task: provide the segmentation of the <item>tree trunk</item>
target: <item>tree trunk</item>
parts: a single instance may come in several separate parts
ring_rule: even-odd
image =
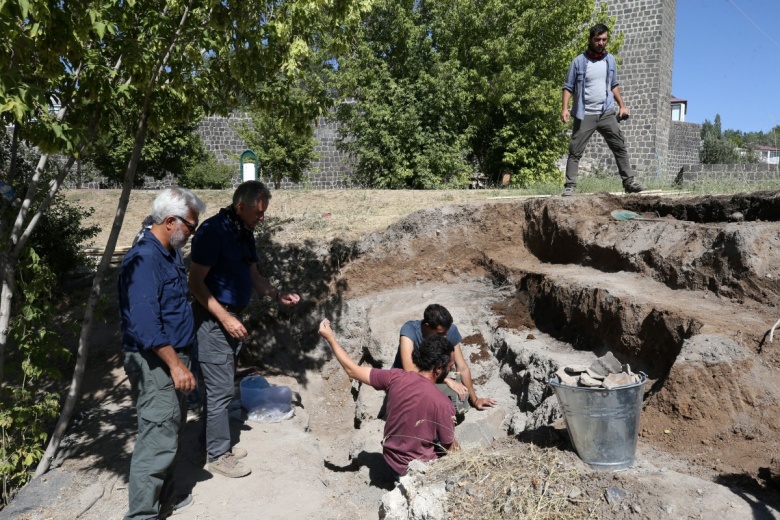
[[[95,308],[101,292],[101,285],[110,264],[124,219],[146,135],[147,123],[151,107],[151,97],[163,73],[174,48],[178,43],[182,30],[186,24],[193,0],[190,1],[180,20],[177,30],[169,42],[165,54],[160,59],[146,87],[143,105],[131,156],[127,166],[117,210],[105,249],[96,273],[86,308],[80,335],[75,369],[63,409],[45,452],[35,471],[34,478],[47,472],[68,426],[76,401],[79,397],[89,350]]]

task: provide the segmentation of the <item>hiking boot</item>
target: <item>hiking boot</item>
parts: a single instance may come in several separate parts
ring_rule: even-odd
[[[574,195],[576,190],[576,186],[568,185],[570,186],[565,186],[564,190],[561,195],[565,197],[566,196],[570,196]]]
[[[212,473],[217,473],[230,478],[238,478],[246,476],[251,473],[251,469],[240,462],[237,459],[231,452],[227,452],[215,460],[208,463],[207,470]]]
[[[646,188],[633,178],[632,178],[623,183],[625,193],[638,193],[646,190]]]
[[[173,507],[172,516],[182,512],[190,507],[194,502],[192,494],[188,494],[184,495],[180,495],[175,498]]]

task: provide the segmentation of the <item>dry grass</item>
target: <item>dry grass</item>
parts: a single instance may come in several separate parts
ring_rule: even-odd
[[[581,477],[577,470],[563,460],[559,451],[553,448],[546,449],[509,439],[505,439],[481,448],[461,451],[448,455],[435,463],[425,478],[426,481],[445,481],[449,490],[447,507],[453,518],[478,518],[486,520],[513,518],[538,520],[596,519],[596,503],[581,493]]]
[[[424,208],[453,204],[478,204],[497,201],[496,197],[512,197],[515,201],[521,193],[513,190],[448,190],[444,191],[380,190],[274,190],[266,221],[267,225],[279,227],[273,238],[283,243],[293,243],[308,240],[330,240],[336,238],[347,240],[356,240],[365,235],[385,228],[402,217]],[[69,200],[85,208],[94,208],[95,212],[88,222],[100,225],[103,231],[93,241],[95,247],[104,247],[108,237],[120,194],[119,190],[67,190],[62,193]],[[149,214],[153,200],[159,192],[152,190],[137,190],[132,192],[117,246],[122,247],[130,245],[144,217]],[[194,190],[209,207],[202,221],[230,203],[233,191]]]

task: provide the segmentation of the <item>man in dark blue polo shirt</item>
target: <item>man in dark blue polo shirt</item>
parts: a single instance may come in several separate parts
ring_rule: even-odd
[[[253,230],[264,218],[272,194],[262,182],[248,180],[237,187],[232,204],[204,222],[193,239],[189,280],[190,289],[196,300],[193,304],[199,363],[204,382],[206,401],[206,448],[209,471],[233,478],[247,476],[252,470],[238,460],[246,455],[245,449],[231,448],[228,407],[235,394],[234,377],[237,357],[247,333],[240,316],[250,300],[253,290],[262,296],[268,296],[285,305],[295,305],[300,299],[297,294],[280,291],[257,271],[258,258]]]
[[[174,499],[173,475],[174,463],[177,452],[184,408],[184,395],[195,388],[195,381],[190,371],[188,354],[194,339],[194,321],[188,299],[187,280],[180,250],[197,227],[199,216],[205,209],[203,202],[186,189],[172,188],[164,190],[154,201],[150,227],[144,229],[139,239],[124,258],[120,269],[118,286],[123,348],[125,352],[124,364],[137,410],[138,434],[132,458],[129,479],[129,509],[125,520],[144,520],[168,517],[176,505],[183,505],[182,499]]]

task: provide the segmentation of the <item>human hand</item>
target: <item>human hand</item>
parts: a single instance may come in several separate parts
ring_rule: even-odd
[[[561,111],[560,118],[561,122],[565,124],[568,124],[570,120],[570,113],[568,109],[564,109]]]
[[[228,314],[227,318],[221,323],[230,336],[237,339],[242,340],[247,337],[247,331],[243,324],[238,319],[233,316]]]
[[[618,115],[618,121],[623,121],[629,118],[629,110],[624,106],[619,108]]]
[[[175,390],[186,394],[195,390],[196,382],[194,377],[190,370],[187,369],[185,365],[181,363],[170,370],[171,377],[173,381]]]
[[[476,398],[473,403],[473,407],[479,410],[483,410],[487,408],[495,406],[498,402],[494,399],[490,398]]]
[[[461,383],[451,378],[447,377],[444,381],[447,386],[455,392],[456,392],[460,399],[462,400],[467,398],[469,394],[467,387]]]
[[[318,332],[320,336],[324,338],[327,342],[334,338],[334,333],[331,327],[330,323],[328,319],[323,319],[320,324]]]
[[[300,297],[298,294],[286,292],[281,292],[277,294],[277,301],[282,304],[288,306],[295,305],[300,301]]]

